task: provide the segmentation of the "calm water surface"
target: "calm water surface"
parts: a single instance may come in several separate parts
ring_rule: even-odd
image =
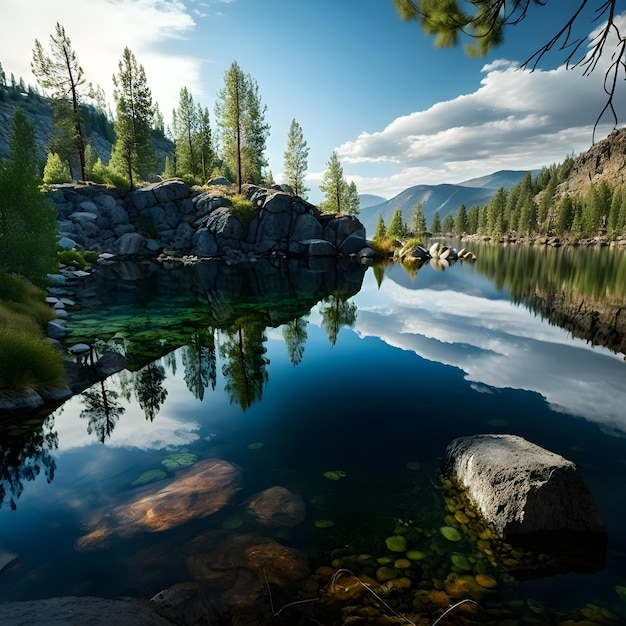
[[[485,251],[474,266],[458,263],[441,272],[428,265],[412,273],[396,265],[351,276],[349,284],[324,294],[312,278],[288,298],[284,286],[294,279],[286,272],[261,289],[268,299],[249,297],[250,279],[242,280],[235,293],[210,292],[192,268],[173,281],[153,269],[148,280],[127,268],[111,293],[85,283],[82,289],[84,309],[70,315],[68,343],[98,338],[128,355],[130,367],[56,409],[36,436],[6,436],[14,461],[4,461],[4,502],[0,512],[0,546],[20,557],[1,577],[0,601],[75,595],[152,597],[157,591],[193,578],[188,565],[196,538],[212,530],[233,534],[256,533],[302,551],[312,572],[319,567],[357,569],[357,555],[372,555],[358,575],[374,575],[374,560],[399,557],[388,550],[384,539],[408,528],[409,547],[426,555],[409,567],[410,590],[393,592],[387,599],[399,612],[410,611],[418,586],[427,594],[442,588],[449,573],[468,574],[451,555],[462,555],[499,583],[495,591],[475,596],[483,606],[507,606],[517,619],[527,615],[541,623],[558,623],[558,616],[602,618],[611,623],[626,623],[626,535],[624,530],[626,473],[626,370],[624,355],[572,335],[528,307],[531,293],[574,292],[587,299],[600,297],[583,290],[583,267],[599,264],[604,296],[624,307],[623,253],[601,250],[580,265],[566,263],[568,279],[558,274],[571,251]],[[440,464],[447,445],[456,437],[481,433],[515,433],[575,462],[597,501],[609,538],[603,568],[589,573],[538,574],[518,581],[480,554],[474,537],[451,543],[438,530],[451,523],[446,492],[440,483]],[[198,463],[219,457],[241,468],[241,489],[214,514],[160,532],[124,531],[111,512],[141,495],[152,493],[188,470],[167,468],[161,461],[177,452]],[[246,516],[245,505],[251,495],[279,485],[303,497],[306,519],[293,527],[266,528]],[[139,487],[133,482],[150,469],[165,471],[160,480]],[[537,284],[543,274],[560,285]],[[331,523],[329,528],[317,528],[320,519]]]

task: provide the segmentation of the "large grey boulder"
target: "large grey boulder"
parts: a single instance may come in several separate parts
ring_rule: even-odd
[[[481,512],[484,519],[509,543],[523,548],[527,557],[510,571],[516,578],[523,579],[566,573],[571,571],[584,572],[598,571],[604,567],[608,538],[599,512],[587,487],[573,462],[515,435],[499,434],[487,434],[456,439],[447,447],[444,463],[444,473],[461,487]]]
[[[485,434],[454,439],[445,452],[444,473],[466,489],[467,493],[487,520],[505,537],[550,531],[571,531],[579,533],[604,533],[603,523],[590,491],[585,484],[574,463],[518,436],[506,434]]]

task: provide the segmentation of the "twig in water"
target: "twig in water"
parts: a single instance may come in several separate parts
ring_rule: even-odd
[[[274,617],[278,616],[285,608],[295,605],[318,601],[321,599],[319,598],[314,598],[296,601],[291,602],[284,605],[276,612],[274,608],[271,590],[264,568],[263,569],[263,574],[267,589],[269,598],[270,606],[273,616]]]
[[[467,602],[469,602],[477,605],[479,604],[470,599],[465,599],[458,602],[450,607],[440,616],[433,622],[432,626],[436,626],[437,623],[445,617],[448,613],[452,611],[457,607]]]
[[[337,579],[341,574],[346,573],[354,577],[357,581],[360,584],[369,592],[391,612],[395,616],[406,621],[406,622],[412,626],[418,626],[410,620],[405,616],[398,613],[387,603],[377,594],[354,574],[354,573],[347,569],[340,569],[336,571],[331,580],[331,588],[335,585]]]

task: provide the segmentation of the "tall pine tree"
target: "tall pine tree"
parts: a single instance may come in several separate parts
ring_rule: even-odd
[[[291,123],[287,139],[287,149],[284,154],[284,159],[285,179],[287,184],[291,186],[296,196],[300,196],[306,199],[306,191],[310,191],[305,185],[305,177],[308,165],[309,148],[304,138],[302,128],[294,118]]]
[[[85,83],[85,76],[63,26],[57,22],[54,35],[50,35],[51,43],[51,55],[46,55],[40,42],[36,38],[31,65],[32,71],[42,88],[50,92],[53,103],[53,110],[55,126],[62,131],[62,135],[77,150],[80,163],[80,175],[82,180],[86,179],[85,164],[85,147],[86,143],[80,109],[83,97],[81,88]]]
[[[156,163],[155,151],[151,143],[151,135],[155,109],[143,66],[138,65],[134,55],[127,46],[123,52],[123,56],[118,66],[118,74],[113,76],[114,94],[116,105],[116,118],[114,123],[116,138],[113,146],[110,165],[117,172],[127,178],[132,189],[137,178],[145,180],[154,170]]]
[[[268,165],[264,155],[269,126],[265,121],[266,108],[261,102],[256,81],[249,74],[245,74],[234,60],[226,73],[224,87],[219,93],[215,108],[216,119],[219,130],[219,139],[221,155],[226,167],[236,176],[240,194],[243,182],[262,183],[262,169]]]

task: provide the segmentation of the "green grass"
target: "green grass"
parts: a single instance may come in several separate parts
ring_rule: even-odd
[[[64,376],[62,356],[54,346],[44,338],[41,331],[33,333],[28,328],[11,328],[3,325],[0,329],[0,390],[21,390],[29,388],[39,388],[63,383]]]
[[[400,246],[400,242],[394,238],[376,239],[376,238],[371,241],[371,245],[373,249],[378,255],[383,256],[393,256],[395,250]]]
[[[258,208],[249,200],[241,195],[235,195],[230,198],[230,200],[232,207],[233,213],[241,223],[245,231],[247,231],[251,222],[258,215]]]
[[[45,291],[17,276],[0,271],[0,391],[17,391],[29,388],[40,388],[61,383],[64,376],[62,355],[46,338],[43,329],[48,321],[54,318],[54,312],[45,301]]]

